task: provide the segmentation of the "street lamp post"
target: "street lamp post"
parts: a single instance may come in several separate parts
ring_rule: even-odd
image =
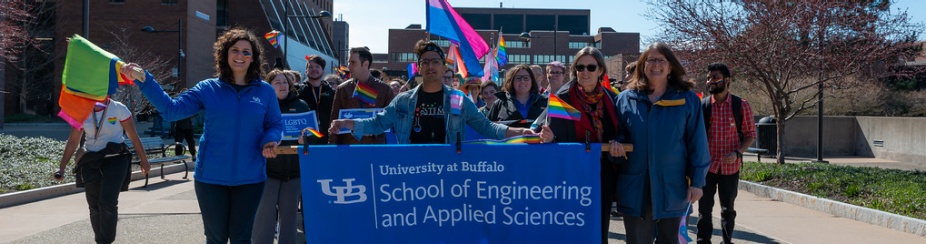
[[[183,31],[182,24],[182,18],[178,20],[178,30],[157,30],[151,26],[144,26],[142,29],[143,32],[155,33],[170,32],[174,32],[178,33],[178,47],[177,72],[178,84],[183,85],[184,88],[187,85],[179,83],[185,81],[181,77],[182,65],[182,61],[184,54],[182,48],[182,35]]]
[[[289,18],[309,18],[314,19],[318,18],[331,17],[331,13],[327,11],[320,11],[318,15],[289,15],[290,2],[286,1],[284,13],[285,18],[284,19],[284,27],[283,32],[284,40],[283,47],[284,45],[283,54],[283,62],[286,68],[289,69],[288,59],[287,55],[288,47],[288,38],[287,34],[289,30]]]
[[[554,24],[553,37],[553,60],[557,60],[557,38],[558,26]],[[530,33],[526,32],[522,32],[520,35],[521,39],[525,40],[526,42],[530,42],[531,38],[537,38],[531,36]]]

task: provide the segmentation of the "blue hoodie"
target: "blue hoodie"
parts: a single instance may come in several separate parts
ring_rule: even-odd
[[[266,160],[261,153],[261,147],[268,142],[279,142],[282,138],[283,125],[277,98],[272,87],[259,79],[252,81],[244,88],[238,91],[230,84],[217,78],[205,79],[187,91],[172,99],[162,89],[151,75],[146,72],[146,82],[135,81],[144,95],[166,120],[173,121],[189,117],[201,111],[204,112],[205,126],[199,143],[200,149],[197,158],[194,176],[197,181],[212,184],[234,186],[264,182],[266,178]]]

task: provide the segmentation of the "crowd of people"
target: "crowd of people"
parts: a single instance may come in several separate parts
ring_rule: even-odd
[[[279,243],[294,243],[300,187],[298,158],[294,155],[277,155],[274,149],[281,145],[310,144],[385,144],[384,131],[393,130],[398,144],[445,144],[457,141],[466,125],[486,138],[500,139],[521,135],[538,135],[543,143],[586,142],[609,144],[611,148],[601,154],[601,241],[606,244],[613,202],[624,220],[627,243],[676,243],[680,220],[688,216],[693,202],[699,201],[698,243],[709,243],[712,230],[711,211],[715,191],[721,195],[723,238],[729,244],[736,212],[733,208],[742,154],[755,137],[751,109],[746,101],[729,93],[730,70],[720,62],[707,68],[709,93],[703,100],[692,91],[694,84],[686,80],[686,71],[667,44],[657,42],[647,47],[638,60],[625,67],[629,75],[619,83],[602,82],[608,71],[602,52],[593,46],[579,49],[570,65],[555,60],[544,66],[514,65],[505,75],[501,87],[495,82],[458,76],[447,67],[445,50],[433,42],[421,40],[414,47],[421,84],[409,79],[383,77],[382,72],[371,69],[372,55],[367,47],[350,48],[348,63],[350,78],[343,81],[336,75],[325,76],[326,61],[318,56],[307,56],[304,73],[278,69],[265,72],[260,39],[246,29],[232,28],[220,36],[214,46],[216,77],[204,80],[172,98],[161,87],[152,75],[134,62],[121,68],[166,119],[179,120],[203,112],[204,128],[195,169],[195,188],[208,243],[245,242],[272,243],[276,231]],[[316,111],[320,131],[328,131],[322,138],[292,141],[282,140],[282,114]],[[547,103],[552,95],[580,111],[581,119],[572,120],[547,116]],[[102,219],[93,223],[98,242],[112,242],[115,222],[106,210]],[[101,215],[93,207],[117,198],[119,192],[104,186],[104,190],[87,191],[92,216]],[[379,108],[384,111],[364,119],[339,119],[340,109]],[[104,141],[121,142],[124,138],[109,138],[98,126],[88,138],[89,150],[101,150]],[[115,132],[125,131],[134,143],[138,140],[127,113],[116,113],[122,127],[110,129]],[[450,108],[450,96],[461,93],[467,96],[459,110]],[[107,184],[123,184],[107,168],[100,182]],[[60,174],[77,145],[69,140],[62,161]],[[626,153],[621,143],[633,144],[634,152]],[[117,173],[125,170],[121,162],[110,170]],[[75,130],[70,139],[77,140],[83,131]],[[145,172],[150,167],[140,151]],[[619,94],[611,85],[627,87]],[[114,100],[109,107],[124,108]],[[101,206],[115,209],[114,202]]]

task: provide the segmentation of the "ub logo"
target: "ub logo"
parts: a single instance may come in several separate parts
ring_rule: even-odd
[[[260,98],[256,97],[252,97],[251,103],[255,103],[263,105],[262,104]]]
[[[356,180],[354,178],[347,179],[341,179],[347,185],[343,186],[330,186],[330,182],[334,180],[328,179],[317,180],[321,185],[322,190],[325,195],[337,197],[337,200],[333,202],[336,204],[349,204],[363,202],[368,198],[365,193],[366,187],[362,185],[353,186],[352,182]],[[350,200],[344,200],[349,197],[355,197],[358,199]]]

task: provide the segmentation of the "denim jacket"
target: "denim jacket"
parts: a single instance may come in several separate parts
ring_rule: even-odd
[[[394,98],[389,105],[384,108],[384,112],[377,114],[371,118],[354,120],[353,136],[359,139],[364,135],[379,134],[390,128],[394,129],[397,142],[401,144],[409,144],[411,131],[414,118],[414,112],[421,85],[411,90],[401,93]],[[446,143],[454,143],[457,139],[457,132],[462,137],[465,130],[464,123],[486,137],[494,139],[504,139],[508,126],[491,122],[483,114],[479,112],[474,103],[468,99],[464,99],[461,114],[451,114],[450,95],[451,88],[444,84],[443,107],[446,126]]]

